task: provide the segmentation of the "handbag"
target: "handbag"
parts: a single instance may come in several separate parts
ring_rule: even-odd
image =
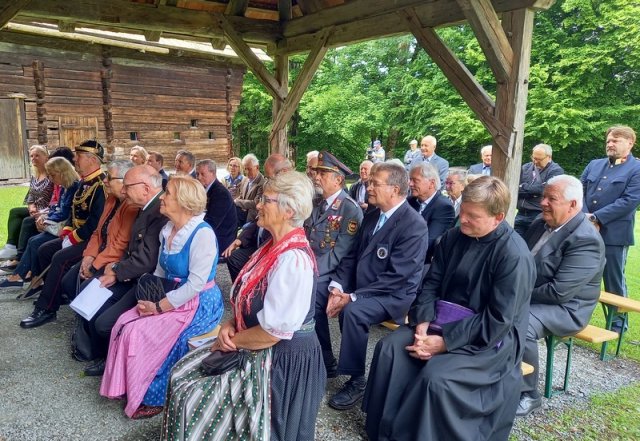
[[[166,297],[166,293],[171,291],[177,288],[180,282],[159,277],[152,274],[146,273],[139,278],[135,293],[137,300],[149,301],[155,303]]]
[[[87,321],[80,316],[76,316],[76,321],[71,340],[72,357],[76,360],[82,362],[86,362],[94,359],[93,352],[93,348],[91,338],[86,328]]]
[[[243,349],[238,350],[239,351],[224,352],[217,350],[214,351],[201,362],[201,369],[204,374],[213,376],[216,375],[220,375],[232,369],[234,369],[244,364],[248,351]]]
[[[458,304],[442,300],[436,300],[436,317],[429,325],[427,333],[431,335],[435,334],[438,335],[442,335],[442,326],[447,323],[458,321],[471,316],[476,313],[471,309]]]
[[[66,224],[66,220],[64,221],[58,222],[50,221],[46,220],[44,226],[43,231],[48,233],[57,237],[61,234],[60,233]]]

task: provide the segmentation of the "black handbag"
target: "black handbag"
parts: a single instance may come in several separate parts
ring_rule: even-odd
[[[244,364],[248,351],[243,349],[238,350],[239,351],[224,352],[217,350],[214,351],[201,362],[201,370],[207,375],[220,375],[232,369],[234,369]]]
[[[146,273],[139,278],[135,293],[137,300],[149,301],[155,303],[166,297],[166,293],[178,288],[179,282],[156,276],[155,275]]]
[[[92,342],[89,334],[86,328],[88,322],[78,315],[76,315],[76,321],[71,339],[71,343],[72,355],[75,360],[82,362],[90,361],[94,359]]]

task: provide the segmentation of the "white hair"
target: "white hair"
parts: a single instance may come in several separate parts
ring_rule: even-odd
[[[245,162],[250,162],[251,165],[255,166],[259,166],[259,161],[257,157],[254,154],[250,153],[249,153],[242,158],[242,164],[244,165]]]
[[[574,177],[569,175],[564,174],[562,175],[558,175],[551,178],[547,181],[547,186],[552,186],[562,185],[564,186],[562,194],[566,201],[576,201],[576,206],[578,210],[581,210],[583,206],[583,194],[584,196],[583,187],[581,181]]]

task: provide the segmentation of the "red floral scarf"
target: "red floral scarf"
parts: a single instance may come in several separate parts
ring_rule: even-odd
[[[303,228],[295,228],[283,237],[278,243],[274,244],[273,239],[271,239],[255,252],[250,259],[244,266],[237,277],[236,282],[241,284],[236,295],[234,314],[236,325],[236,329],[241,330],[247,329],[242,316],[242,312],[249,313],[251,306],[252,300],[257,294],[266,292],[266,286],[261,286],[262,283],[266,284],[268,274],[271,270],[279,256],[286,251],[294,249],[300,249],[306,252],[311,258],[314,271],[317,275],[317,263],[313,252],[310,247],[304,232]],[[245,282],[242,284],[243,276],[249,273]]]

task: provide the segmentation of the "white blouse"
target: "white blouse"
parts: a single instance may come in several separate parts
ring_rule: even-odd
[[[264,299],[263,309],[257,313],[257,318],[262,328],[271,335],[279,339],[290,340],[293,336],[294,332],[300,329],[310,309],[313,290],[313,266],[310,258],[303,250],[288,250],[279,256],[274,266],[267,276],[268,284]]]
[[[218,253],[217,239],[212,229],[208,228],[201,228],[194,234],[189,251],[189,273],[187,282],[178,288],[167,293],[167,299],[174,308],[178,308],[196,296],[204,287],[211,272],[213,264]],[[177,232],[172,241],[170,251],[168,240],[174,225],[170,220],[162,229],[160,233],[160,242],[164,244],[164,252],[171,254],[176,254],[180,252],[196,227],[204,220],[204,214],[193,217]],[[165,278],[165,272],[158,262],[154,275]]]

